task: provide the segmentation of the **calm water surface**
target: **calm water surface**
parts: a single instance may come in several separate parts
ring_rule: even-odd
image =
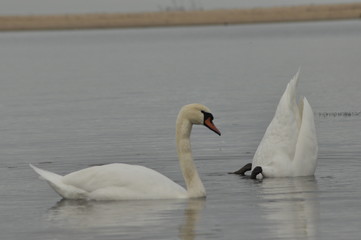
[[[0,33],[0,158],[0,225],[1,239],[245,239],[360,239],[361,159],[361,67],[361,25],[359,21],[178,28],[94,31]],[[198,101],[212,109],[216,124],[222,132],[221,138],[202,126],[196,126],[192,132],[193,154],[208,194],[207,200],[132,201],[104,202],[64,201],[28,167],[28,163],[62,174],[97,164],[120,162],[144,165],[159,171],[184,186],[175,150],[175,121],[178,110],[182,105]],[[301,65],[302,69],[298,92],[307,97],[314,109],[319,145],[319,162],[315,177],[271,179],[253,181],[226,174],[250,162],[267,126],[272,118],[279,99],[288,81]]]

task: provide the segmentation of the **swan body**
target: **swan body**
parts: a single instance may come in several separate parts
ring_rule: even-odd
[[[255,178],[261,172],[263,177],[286,177],[309,176],[314,175],[317,163],[318,146],[315,128],[313,111],[309,103],[304,96],[297,105],[296,93],[296,89],[299,77],[299,70],[288,84],[279,102],[273,119],[269,125],[254,155],[252,163],[245,166],[242,170],[233,173],[239,173],[243,175],[245,171],[252,170],[251,178]]]
[[[31,166],[40,176],[46,180],[55,191],[65,199],[82,199],[105,200],[113,200],[120,199],[124,200],[131,199],[158,199],[181,198],[187,198],[187,191],[182,187],[158,172],[142,166],[118,163],[114,163],[100,166],[95,166],[80,170],[63,176],[44,170],[38,168],[32,165]]]
[[[176,183],[165,176],[154,170],[142,166],[117,163],[91,167],[62,176],[30,165],[59,195],[66,199],[106,200],[156,199],[200,198],[206,196],[205,189],[200,179],[191,154],[190,135],[193,124],[201,124],[206,126],[213,131],[220,135],[220,131],[215,126],[212,121],[213,117],[208,108],[200,104],[190,104],[183,107],[180,111],[177,119],[176,130],[176,135],[177,149],[180,165],[187,187],[186,189]]]

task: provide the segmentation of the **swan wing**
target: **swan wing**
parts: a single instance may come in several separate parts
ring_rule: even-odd
[[[317,163],[318,147],[314,119],[314,115],[311,107],[309,103],[305,97],[301,103],[302,109],[302,120],[299,133],[298,140],[296,146],[294,161],[294,171],[296,176],[306,176],[313,175],[315,171]]]
[[[133,199],[148,199],[171,198],[180,198],[186,196],[186,190],[182,187],[171,180],[167,177],[154,170],[142,166],[117,163],[91,167],[65,175],[62,181],[67,185],[70,185],[83,190],[89,193],[89,198],[97,200],[110,200]]]
[[[299,127],[301,124],[301,120],[299,108],[296,99],[296,89],[299,76],[299,71],[288,84],[278,104],[275,114],[264,135],[255,153],[252,164],[253,168],[257,166],[266,167],[274,167],[274,172],[270,175],[279,175],[280,172],[287,172],[294,157],[296,144],[298,139]],[[267,173],[264,168],[264,174],[267,175]]]

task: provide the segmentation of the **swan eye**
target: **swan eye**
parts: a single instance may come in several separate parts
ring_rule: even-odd
[[[204,121],[207,121],[205,120],[210,119],[212,121],[214,118],[212,114],[208,112],[202,111],[201,111],[204,115]]]

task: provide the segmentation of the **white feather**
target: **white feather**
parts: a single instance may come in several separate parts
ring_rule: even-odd
[[[318,148],[313,113],[312,109],[306,98],[302,99],[298,106],[296,96],[296,89],[299,76],[299,70],[288,84],[286,89],[282,96],[278,105],[273,119],[269,125],[255,153],[252,164],[253,169],[258,166],[262,167],[262,174],[266,177],[308,176],[314,174],[317,162],[317,158]]]
[[[30,165],[41,177],[45,179],[54,190],[62,197],[68,199],[114,200],[145,199],[163,199],[194,198],[205,197],[205,190],[199,176],[191,154],[190,143],[190,137],[191,129],[193,124],[203,124],[205,115],[201,112],[209,112],[208,108],[200,104],[190,104],[183,107],[179,113],[176,126],[177,132],[176,136],[178,153],[181,169],[187,186],[187,190],[182,187],[165,176],[154,170],[142,166],[117,163],[91,167],[62,176],[45,170],[40,169],[30,164]]]

